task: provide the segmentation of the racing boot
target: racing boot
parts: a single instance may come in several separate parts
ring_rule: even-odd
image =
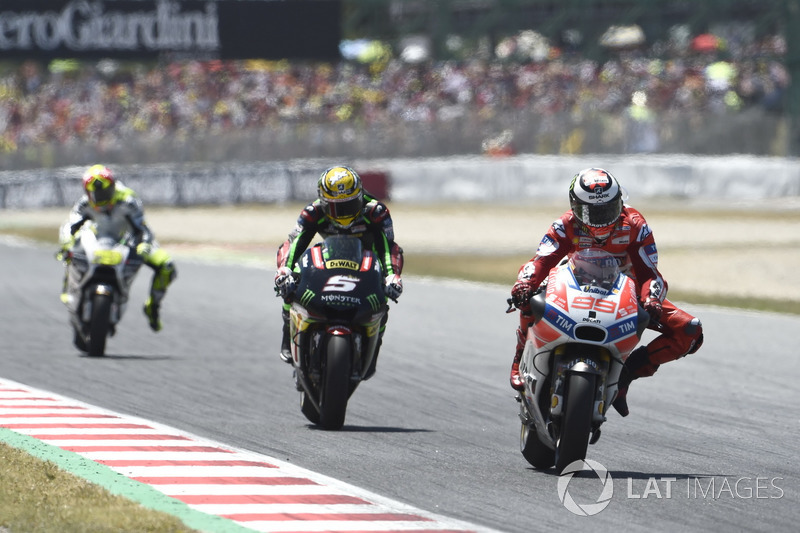
[[[59,298],[62,303],[68,306],[71,302],[72,299],[70,295],[68,294],[67,289],[66,277],[65,275],[65,280],[63,288]]]
[[[375,374],[377,361],[381,346],[383,333],[380,333],[375,350],[375,353],[373,357],[369,367],[363,378],[364,381],[368,380]]]
[[[147,317],[150,328],[155,332],[162,330],[162,324],[159,317],[160,303],[161,298],[152,294],[146,300],[143,311]],[[162,293],[161,297],[163,297]]]
[[[518,391],[524,391],[524,381],[520,373],[519,366],[521,359],[522,354],[522,350],[518,349],[516,352],[512,363],[510,375],[510,383],[512,388]]]
[[[519,367],[524,349],[525,345],[525,333],[520,326],[516,331],[517,342],[515,351],[515,355],[512,363],[510,375],[510,381],[511,387],[515,390],[520,391],[524,391],[524,381],[520,373]]]
[[[623,417],[629,416],[629,410],[626,398],[629,386],[633,379],[630,372],[624,365],[618,382],[618,390],[617,395],[612,405],[619,414]]]
[[[369,367],[363,378],[364,381],[368,380],[375,374],[376,370],[376,366],[378,357],[382,343],[382,339],[385,332],[385,327],[388,320],[388,308],[381,322],[379,335],[375,350],[375,352]]]
[[[289,313],[286,309],[282,312],[283,323],[281,347],[279,356],[282,361],[288,364],[293,364],[292,359],[290,342]]]
[[[626,361],[619,378],[617,396],[612,405],[622,417],[628,416],[629,410],[626,397],[631,382],[641,377],[653,375],[660,365],[650,363],[649,354],[646,346],[641,346],[633,351]]]
[[[65,262],[65,266],[60,297],[60,301],[66,305],[70,304],[72,299],[68,292],[69,288],[69,272],[70,252],[67,250],[61,250],[56,255],[57,259]]]
[[[68,269],[65,268],[65,272],[63,278],[62,286],[62,290],[60,295],[60,299],[62,303],[67,304],[69,303],[68,286]]]
[[[146,258],[145,263],[155,271],[151,281],[150,294],[145,303],[144,308],[144,312],[148,319],[149,326],[155,332],[162,330],[162,324],[159,317],[160,304],[166,292],[167,288],[174,280],[177,276],[177,272],[175,266],[165,251],[159,249],[152,252]]]

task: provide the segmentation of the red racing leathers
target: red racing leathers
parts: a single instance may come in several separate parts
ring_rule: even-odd
[[[547,277],[549,272],[561,259],[577,250],[593,247],[603,249],[616,257],[619,261],[621,270],[633,278],[638,288],[641,302],[656,298],[663,305],[659,325],[650,324],[652,328],[662,333],[646,346],[647,357],[638,357],[633,367],[628,368],[633,378],[651,376],[660,365],[694,352],[702,345],[702,326],[699,320],[676,306],[666,299],[668,285],[658,270],[658,255],[654,236],[642,214],[634,208],[625,205],[617,222],[608,238],[601,242],[596,241],[581,222],[574,215],[570,209],[552,224],[540,242],[535,256],[519,269],[517,283],[528,283],[533,289],[538,288]],[[533,318],[523,312],[520,317],[515,358],[515,363],[518,362],[524,348],[526,332]],[[512,387],[515,382],[514,370],[518,370],[516,364],[512,368]]]

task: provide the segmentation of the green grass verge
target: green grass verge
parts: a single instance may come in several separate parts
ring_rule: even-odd
[[[0,527],[10,532],[65,533],[109,532],[130,533],[158,532],[171,533],[187,533],[195,531],[185,526],[181,520],[167,513],[151,510],[123,497],[115,495],[99,486],[61,469],[55,463],[36,458],[24,451],[0,441]]]

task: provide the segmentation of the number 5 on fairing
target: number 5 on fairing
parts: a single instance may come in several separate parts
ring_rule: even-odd
[[[347,275],[335,275],[330,278],[322,290],[323,292],[327,291],[350,292],[356,289],[359,280]]]

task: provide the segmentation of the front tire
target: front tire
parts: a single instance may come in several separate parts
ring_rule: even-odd
[[[88,356],[104,356],[107,336],[109,332],[110,322],[111,302],[111,295],[105,294],[94,294],[92,298],[92,310],[88,344]]]
[[[566,404],[560,426],[560,433],[556,449],[556,468],[560,474],[572,462],[585,459],[591,430],[592,418],[594,404],[596,375],[592,374],[573,373],[569,375],[567,385]]]
[[[344,424],[349,394],[349,386],[351,370],[351,348],[349,338],[340,336],[330,336],[327,342],[326,359],[323,379],[324,383],[320,394],[320,425],[324,428],[330,430],[339,430]]]

